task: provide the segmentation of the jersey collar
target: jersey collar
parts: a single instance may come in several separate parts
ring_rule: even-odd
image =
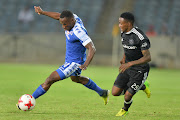
[[[132,33],[132,32],[135,28],[134,27],[129,31],[124,34],[128,34]]]

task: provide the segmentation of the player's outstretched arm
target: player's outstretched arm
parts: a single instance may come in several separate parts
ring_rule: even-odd
[[[96,49],[92,41],[85,46],[88,50],[88,55],[86,60],[84,64],[79,67],[81,68],[79,69],[86,70],[88,66],[92,60],[96,51]]]
[[[40,15],[45,15],[54,19],[59,20],[61,14],[57,12],[53,12],[43,11],[40,6],[34,6],[35,12],[39,14]]]

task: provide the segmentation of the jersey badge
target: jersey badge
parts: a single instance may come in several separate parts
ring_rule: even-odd
[[[73,31],[69,31],[71,32],[67,31],[68,36],[69,34],[72,35],[73,33]]]
[[[130,45],[134,45],[134,40],[133,39],[129,39],[129,43]]]

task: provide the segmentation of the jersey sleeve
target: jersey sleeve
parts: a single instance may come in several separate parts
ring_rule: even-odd
[[[84,46],[85,46],[92,41],[91,39],[87,34],[82,28],[77,28],[74,30],[74,34],[78,37],[80,41],[83,45]]]
[[[150,46],[150,42],[148,38],[146,38],[142,40],[141,39],[140,44],[141,50],[145,50],[149,49],[151,45]]]

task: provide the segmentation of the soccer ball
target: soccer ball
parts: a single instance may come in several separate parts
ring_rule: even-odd
[[[33,96],[29,94],[26,94],[22,95],[19,99],[18,103],[18,107],[20,110],[27,111],[32,110],[35,106],[36,102]]]

